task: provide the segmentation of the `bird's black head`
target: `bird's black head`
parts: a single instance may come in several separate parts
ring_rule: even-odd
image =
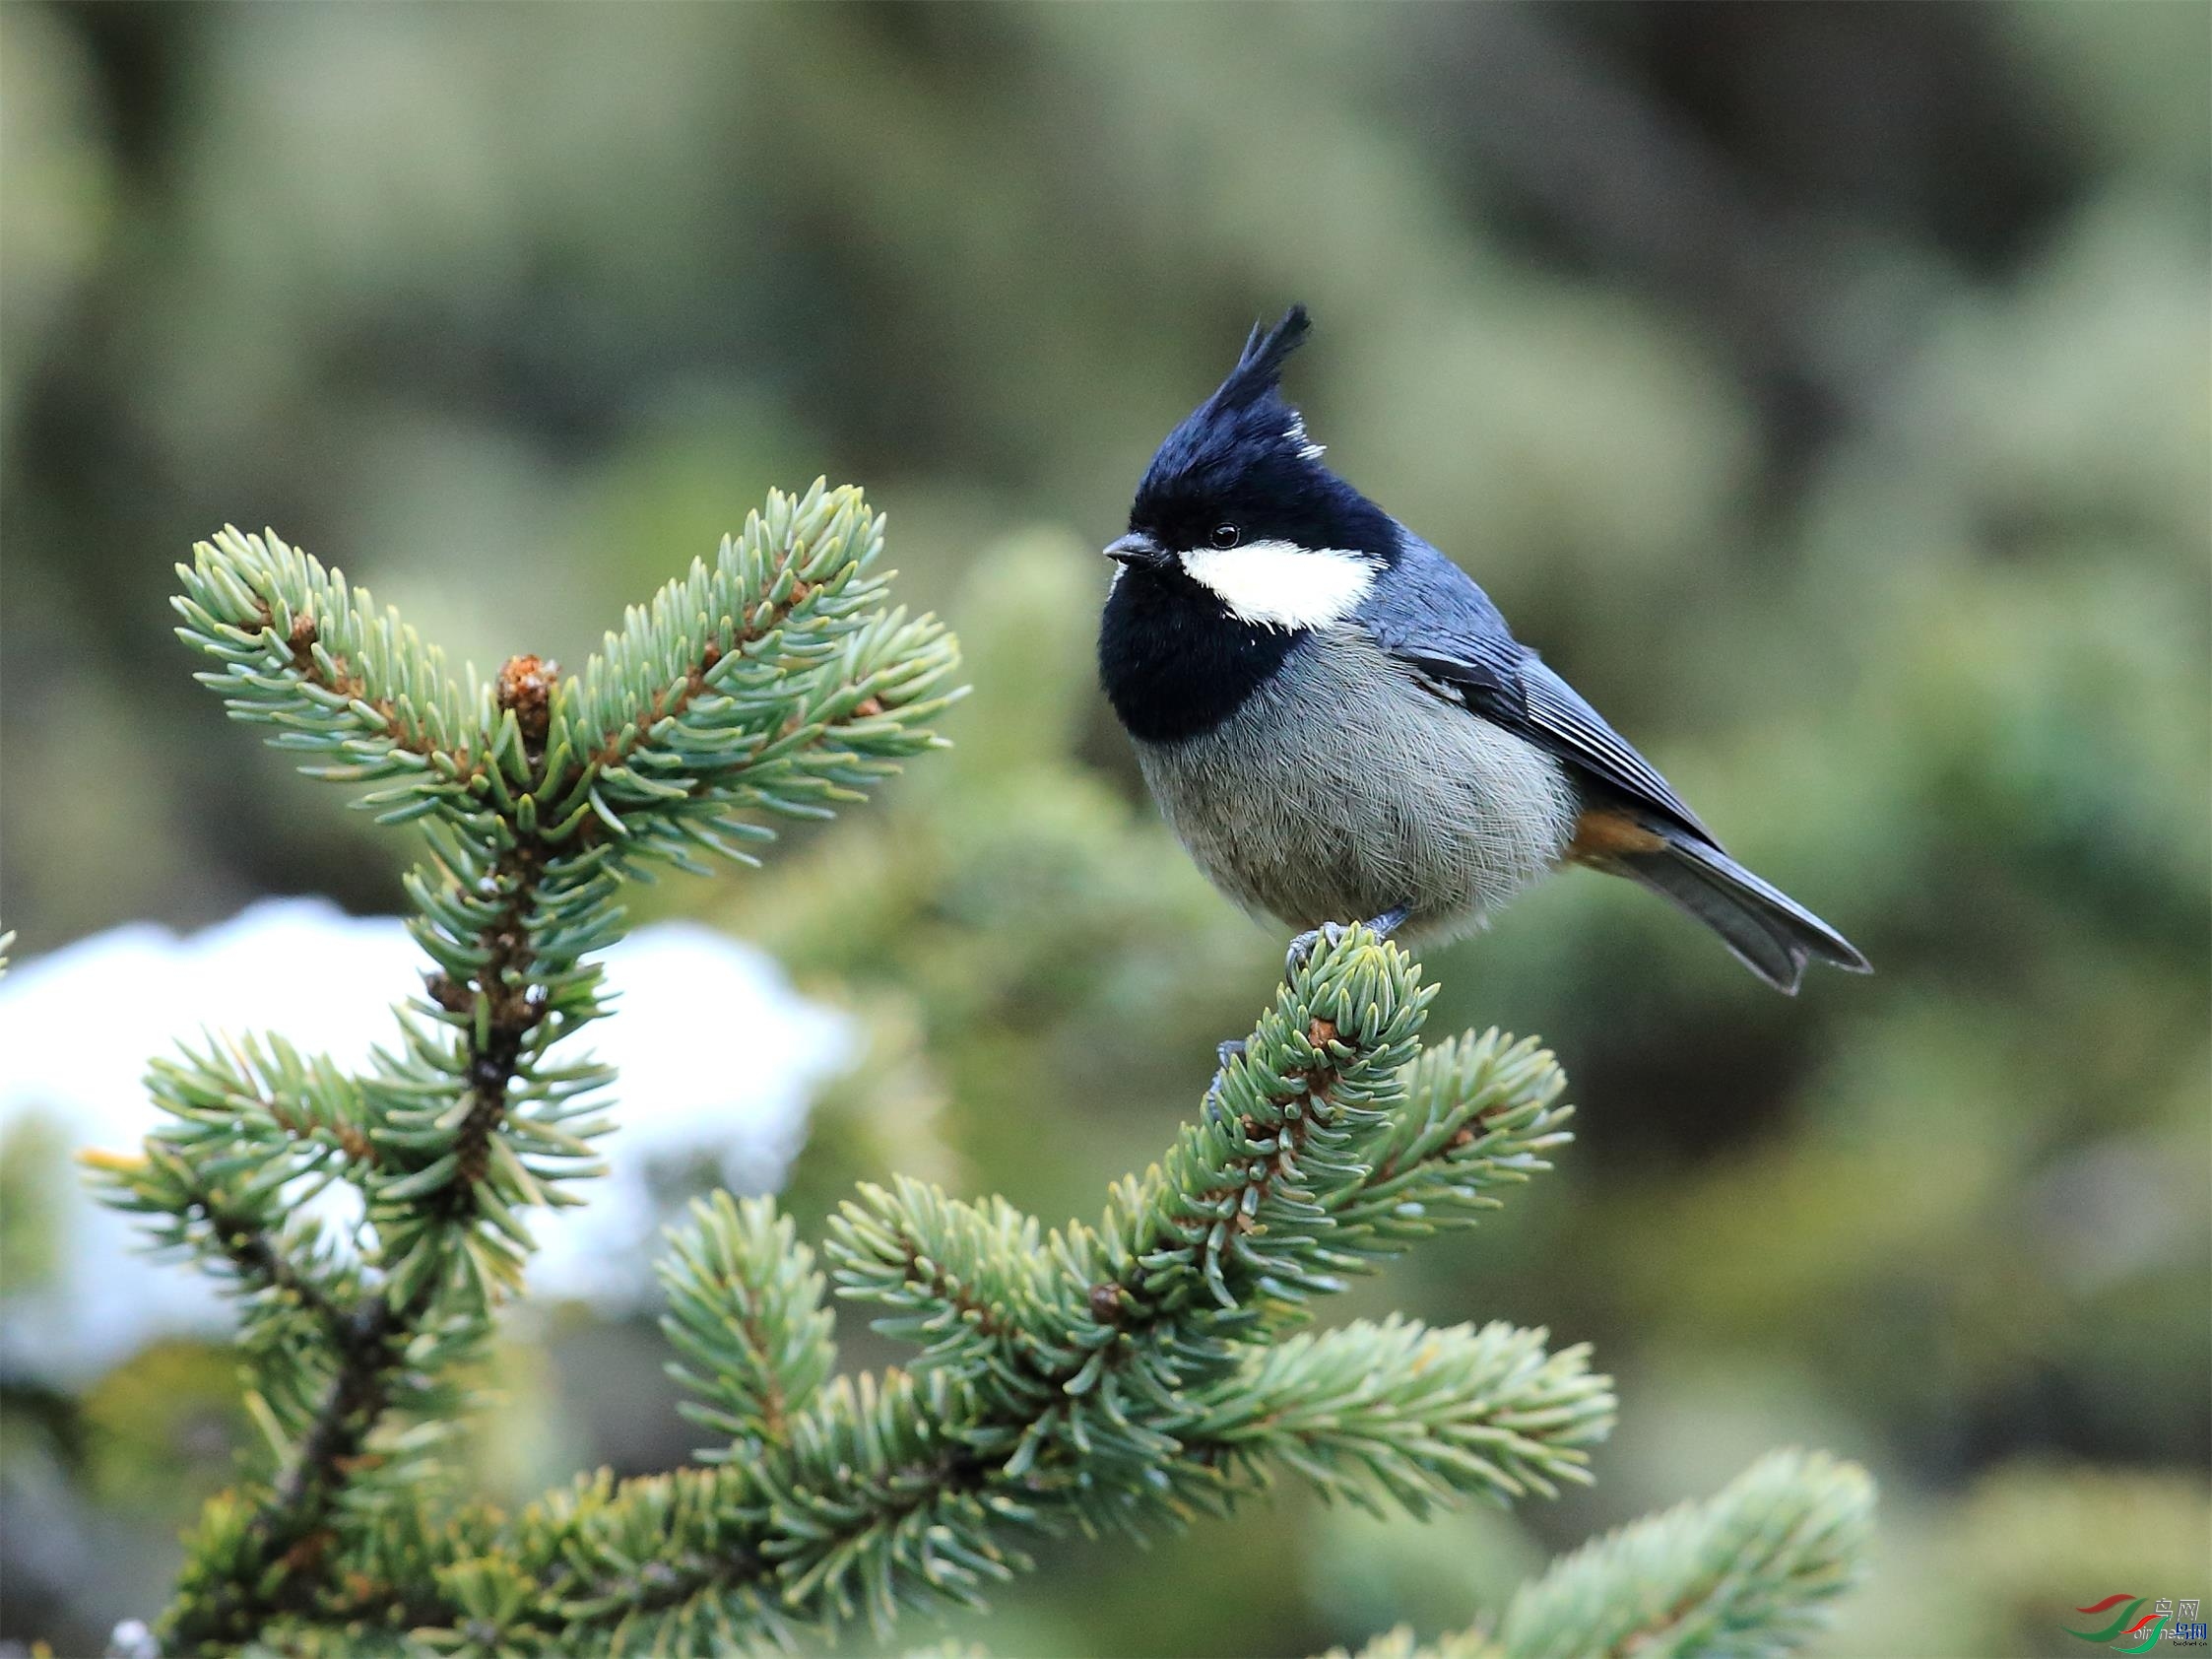
[[[1283,364],[1309,331],[1306,309],[1294,305],[1272,329],[1255,328],[1229,377],[1162,442],[1136,493],[1128,533],[1105,551],[1121,564],[1101,622],[1101,680],[1126,727],[1139,738],[1165,743],[1209,730],[1236,711],[1313,634],[1346,619],[1398,555],[1398,530],[1389,516],[1328,469],[1278,386]]]
[[[1388,517],[1322,463],[1323,447],[1309,438],[1301,415],[1282,397],[1279,383],[1285,361],[1306,339],[1311,323],[1304,305],[1293,305],[1270,330],[1255,326],[1234,368],[1217,389],[1168,435],[1154,455],[1135,496],[1128,528],[1168,552],[1183,553],[1221,546],[1232,529],[1240,543],[1281,543],[1300,548],[1358,550],[1388,560],[1395,546]]]

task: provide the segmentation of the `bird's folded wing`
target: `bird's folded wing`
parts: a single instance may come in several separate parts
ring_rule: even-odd
[[[1405,552],[1390,582],[1379,586],[1356,615],[1381,645],[1435,690],[1463,701],[1470,710],[1524,736],[1640,805],[1653,810],[1718,849],[1719,843],[1660,774],[1567,683],[1512,635],[1498,610],[1473,580],[1429,544],[1405,533]]]

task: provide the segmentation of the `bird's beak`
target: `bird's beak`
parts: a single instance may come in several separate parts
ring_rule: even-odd
[[[1103,550],[1105,557],[1124,565],[1157,563],[1162,557],[1163,551],[1157,542],[1144,533],[1133,532],[1114,541]]]

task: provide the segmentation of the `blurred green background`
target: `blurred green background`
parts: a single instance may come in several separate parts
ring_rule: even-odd
[[[2106,1594],[2212,1595],[2212,1164],[2208,252],[2212,9],[2115,5],[66,7],[0,9],[2,904],[27,956],[136,916],[200,926],[266,893],[328,893],[358,912],[397,910],[406,849],[227,727],[167,635],[168,564],[218,524],[276,525],[482,665],[529,648],[577,664],[616,615],[736,525],[769,485],[854,479],[888,512],[902,596],[950,617],[977,690],[946,724],[959,747],[754,875],[651,890],[645,914],[699,914],[774,950],[808,991],[862,1020],[870,1055],[821,1101],[789,1196],[810,1227],[852,1179],[904,1169],[1064,1217],[1156,1155],[1269,989],[1283,943],[1214,898],[1163,834],[1094,686],[1089,650],[1109,540],[1151,446],[1222,372],[1253,317],[1307,299],[1319,324],[1290,387],[1342,471],[1458,559],[1751,863],[1848,930],[1880,969],[1775,998],[1701,932],[1623,884],[1562,879],[1428,967],[1445,987],[1431,1029],[1496,1023],[1551,1041],[1581,1102],[1578,1145],[1496,1220],[1346,1298],[1438,1320],[1503,1315],[1594,1343],[1624,1401],[1591,1492],[1420,1527],[1322,1509],[1297,1491],[1162,1546],[1060,1545],[976,1633],[999,1654],[1277,1654],[1467,1620],[1552,1551],[1642,1510],[1716,1488],[1771,1443],[1813,1442],[1867,1461],[1884,1486],[1881,1559],[1822,1650],[1856,1656],[2066,1653],[2068,1609]],[[3,1636],[81,1651],[160,1602],[175,1534],[242,1435],[221,1348],[163,1342],[74,1398],[10,1386]],[[684,1455],[651,1325],[577,1312],[515,1338],[484,1478],[510,1496],[601,1460],[641,1471]],[[850,1359],[887,1353],[846,1319]]]

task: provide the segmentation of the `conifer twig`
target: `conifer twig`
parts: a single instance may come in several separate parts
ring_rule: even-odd
[[[1820,1453],[1771,1452],[1714,1497],[1640,1520],[1584,1546],[1517,1594],[1499,1626],[1497,1642],[1508,1659],[1626,1659],[1654,1653],[1696,1653],[1707,1659],[1759,1659],[1793,1649],[1823,1623],[1828,1603],[1850,1586],[1860,1569],[1870,1541],[1873,1486],[1863,1469]]]
[[[218,664],[202,677],[321,779],[373,787],[358,801],[388,823],[422,821],[433,859],[407,879],[420,912],[410,924],[433,964],[392,1049],[353,1079],[267,1038],[158,1064],[151,1083],[173,1121],[138,1157],[89,1159],[115,1202],[154,1218],[158,1241],[220,1260],[246,1292],[252,1403],[276,1453],[268,1477],[211,1504],[163,1634],[187,1647],[236,1644],[283,1617],[311,1617],[340,1594],[333,1570],[351,1541],[429,1473],[428,1450],[466,1406],[454,1369],[485,1343],[493,1300],[519,1284],[532,1206],[575,1201],[564,1186],[590,1172],[603,1068],[553,1063],[549,1050],[601,1013],[594,953],[619,934],[618,882],[642,859],[685,865],[769,836],[753,814],[818,817],[934,741],[925,728],[954,647],[935,622],[882,611],[880,581],[865,571],[881,547],[881,524],[854,491],[816,487],[800,499],[775,495],[740,535],[639,612],[574,681],[534,655],[512,658],[490,684],[454,685],[437,652],[342,576],[277,539],[226,530],[181,568],[180,636]],[[311,1228],[294,1237],[283,1221],[309,1187],[339,1177],[359,1186],[367,1209],[359,1266],[334,1266]]]
[[[1004,1201],[967,1205],[912,1181],[867,1190],[833,1222],[826,1253],[841,1294],[888,1308],[879,1328],[923,1345],[913,1371],[829,1381],[768,1436],[744,1401],[782,1321],[813,1319],[811,1257],[779,1262],[790,1242],[763,1203],[702,1212],[666,1271],[686,1382],[735,1402],[736,1444],[709,1450],[710,1471],[576,1489],[557,1537],[519,1554],[555,1562],[547,1584],[566,1628],[614,1646],[704,1650],[865,1615],[885,1625],[900,1606],[965,1601],[1026,1564],[1025,1536],[1066,1526],[1144,1532],[1226,1507],[1283,1461],[1331,1493],[1414,1506],[1541,1491],[1584,1478],[1585,1447],[1610,1426],[1613,1399],[1579,1347],[1546,1355],[1541,1335],[1501,1326],[1436,1332],[1399,1320],[1272,1346],[1243,1340],[1334,1285],[1314,1267],[1387,1253],[1364,1218],[1340,1229],[1328,1201],[1361,1190],[1380,1147],[1428,1168],[1436,1147],[1469,1153],[1457,1128],[1487,1114],[1497,1137],[1437,1180],[1467,1197],[1557,1142],[1556,1070],[1536,1052],[1490,1038],[1416,1068],[1415,1038],[1428,1002],[1409,959],[1357,928],[1317,950],[1261,1020],[1217,1111],[1185,1129],[1162,1165],[1118,1190],[1102,1227],[1044,1230]]]
[[[1871,1542],[1873,1487],[1863,1468],[1817,1453],[1781,1451],[1761,1459],[1715,1496],[1633,1522],[1561,1558],[1538,1579],[1519,1589],[1494,1631],[1481,1626],[1423,1644],[1402,1628],[1387,1632],[1361,1649],[1358,1659],[1644,1659],[1656,1655],[1724,1659],[1769,1659],[1792,1652],[1825,1624],[1832,1603],[1860,1573]],[[1326,1659],[1348,1659],[1340,1648]]]

